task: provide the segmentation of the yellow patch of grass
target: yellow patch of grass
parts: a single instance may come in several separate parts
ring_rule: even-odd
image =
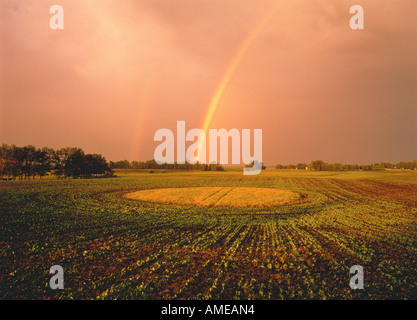
[[[184,205],[219,206],[242,207],[263,207],[276,206],[295,202],[300,199],[300,194],[291,191],[268,188],[230,187],[194,187],[192,188],[167,188],[144,190],[127,194],[126,197],[130,199],[160,203]]]

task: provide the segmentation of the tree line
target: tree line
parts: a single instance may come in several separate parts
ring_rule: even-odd
[[[112,176],[113,172],[106,160],[101,154],[85,154],[81,148],[68,147],[57,150],[47,147],[41,148],[37,148],[32,145],[20,146],[3,144],[0,148],[0,175],[2,180],[28,179],[37,177],[41,178],[49,174],[55,175],[59,178],[84,178]]]
[[[277,169],[299,169],[303,170],[326,171],[345,171],[366,170],[364,171],[373,170],[399,169],[417,170],[417,161],[402,161],[396,164],[388,162],[375,163],[366,165],[351,164],[331,163],[326,163],[321,160],[314,160],[308,164],[306,163],[299,163],[295,165],[290,164],[286,165],[277,164],[275,167]]]
[[[129,162],[128,160],[124,160],[120,161],[115,161],[117,162],[110,161],[110,168],[115,169],[162,169],[173,170],[177,169],[178,170],[190,170],[213,171],[224,171],[224,169],[221,165],[217,164],[202,164],[197,162],[196,164],[191,164],[187,162],[183,164],[179,164],[175,162],[176,163],[170,164],[165,163],[163,164],[158,164],[155,160],[141,161],[133,161]]]
[[[158,164],[155,160],[141,161],[130,161],[126,160],[113,162],[114,161],[107,162],[103,156],[99,154],[85,154],[81,148],[69,147],[56,150],[47,147],[37,148],[32,145],[28,145],[21,147],[4,144],[0,146],[0,177],[2,180],[40,178],[50,174],[57,176],[59,178],[84,178],[113,176],[113,169],[147,169],[188,170],[217,171],[224,171],[224,168],[219,164],[203,164],[199,163],[193,164],[188,163],[182,164],[175,163],[171,164]],[[303,163],[284,165],[279,164],[274,167],[277,169],[293,169],[323,171],[343,171],[366,170],[400,169],[417,170],[417,161],[402,161],[396,164],[388,162],[376,163],[367,165],[332,163],[326,163],[321,160],[314,160],[308,164]],[[264,164],[261,169],[265,169]]]

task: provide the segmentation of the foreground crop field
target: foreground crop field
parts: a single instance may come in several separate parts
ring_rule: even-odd
[[[0,181],[0,258],[0,298],[17,299],[342,299],[417,299],[417,173],[408,171],[325,173],[268,170],[257,176],[243,176],[241,172],[150,172],[119,171],[116,178],[79,180]],[[290,191],[299,195],[303,201],[267,207],[212,206],[167,204],[127,199],[126,194],[148,189],[167,188],[195,188],[199,187],[228,188],[265,188]],[[365,289],[352,291],[349,286],[349,268],[357,264],[363,266],[365,273]],[[65,270],[65,290],[49,289],[49,267],[60,264]]]

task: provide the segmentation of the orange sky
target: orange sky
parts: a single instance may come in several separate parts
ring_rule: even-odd
[[[144,0],[140,1],[92,0],[33,0],[17,1],[1,0],[0,5],[0,143],[54,147],[79,146],[89,153],[101,153],[109,160],[151,160],[157,143],[153,141],[155,131],[162,128],[176,129],[176,120],[185,120],[187,129],[202,128],[205,116],[216,92],[237,56],[239,60],[233,67],[213,115],[210,128],[263,129],[263,159],[266,164],[307,162],[322,158],[325,162],[363,163],[417,159],[417,0],[267,0]],[[363,5],[365,13],[365,30],[351,30],[349,26],[349,7],[355,4]],[[54,3],[64,7],[65,23],[64,30],[53,30],[49,28],[50,8]]]

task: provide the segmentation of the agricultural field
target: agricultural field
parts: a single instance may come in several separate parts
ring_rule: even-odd
[[[51,179],[0,182],[0,299],[417,299],[417,173],[405,170],[370,172],[320,172],[267,170],[256,176],[243,176],[242,172],[187,172],[119,170],[114,178],[90,179]],[[52,265],[62,265],[65,273],[65,290],[49,289],[49,270]],[[351,290],[349,268],[360,264],[364,268],[365,290]]]

